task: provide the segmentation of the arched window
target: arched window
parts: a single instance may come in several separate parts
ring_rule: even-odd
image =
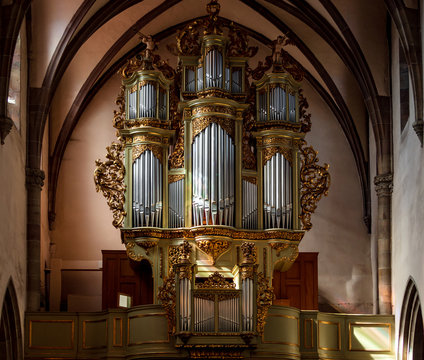
[[[423,320],[420,299],[414,281],[410,279],[407,286],[402,307],[402,310],[400,322],[399,343],[399,359],[404,360],[420,360],[424,359],[424,346],[423,341],[424,337]]]
[[[399,72],[400,94],[400,112],[401,132],[404,129],[409,117],[409,87],[410,89],[409,80],[409,75],[408,66],[404,52],[404,51],[400,43],[399,50]]]
[[[21,342],[22,340],[18,306],[15,291],[12,282],[9,282],[9,286],[7,287],[3,302],[0,321],[0,360],[15,360],[22,359],[22,346]]]

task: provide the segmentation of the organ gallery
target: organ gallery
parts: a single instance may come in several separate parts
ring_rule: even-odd
[[[256,64],[251,61],[259,49],[249,45],[248,33],[218,16],[220,5],[214,0],[207,5],[208,15],[188,24],[177,32],[176,43],[167,49],[178,58],[178,66],[173,68],[157,54],[155,39],[142,35],[144,49],[121,69],[122,86],[113,120],[118,139],[107,148],[106,161],[96,161],[95,180],[97,190],[103,193],[113,214],[113,225],[119,229],[129,259],[138,262],[147,261],[152,270],[154,302],[162,305],[167,317],[169,334],[175,337],[176,346],[191,349],[210,346],[221,341],[238,349],[252,346],[263,333],[268,309],[273,301],[272,277],[274,271],[287,272],[298,256],[298,246],[304,235],[313,226],[311,216],[322,196],[327,194],[331,182],[327,164],[320,165],[316,151],[305,142],[311,127],[311,117],[307,110],[308,105],[301,88],[303,76],[299,66],[284,49],[293,44],[283,33],[274,42],[266,57]]]

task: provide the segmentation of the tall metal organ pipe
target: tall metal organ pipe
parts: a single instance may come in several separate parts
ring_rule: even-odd
[[[140,102],[139,117],[146,117],[155,118],[156,116],[156,88],[154,84],[148,83],[140,87]]]
[[[257,185],[243,179],[242,184],[243,201],[242,218],[242,224],[243,228],[248,229],[257,229],[257,216],[258,212],[257,201]]]
[[[192,202],[193,210],[193,226],[206,225],[226,225],[233,226],[234,222],[235,192],[234,182],[235,176],[235,149],[232,138],[217,124],[212,123],[195,137],[192,147],[193,161],[193,198]]]
[[[283,155],[277,152],[264,166],[263,174],[264,178],[264,228],[279,228],[292,229],[293,205],[293,196],[292,191],[293,186],[292,179],[292,168],[289,161],[285,159]]]
[[[184,178],[173,183],[169,184],[169,227],[173,228],[184,227]]]
[[[133,174],[133,224],[134,227],[141,227],[145,226],[162,227],[162,186],[163,180],[162,165],[150,150],[146,150],[134,161],[132,166]]]
[[[222,87],[223,73],[224,69],[223,68],[223,58],[221,53],[216,49],[212,49],[206,54],[205,61],[205,67],[206,71],[205,75],[206,81],[206,88],[213,87]]]

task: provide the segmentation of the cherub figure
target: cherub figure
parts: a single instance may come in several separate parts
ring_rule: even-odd
[[[141,36],[141,40],[146,46],[145,53],[145,57],[147,58],[151,58],[154,50],[157,48],[157,44],[153,39],[151,35],[145,36],[147,35],[140,34]]]
[[[273,42],[273,63],[276,64],[281,63],[281,59],[283,47],[288,44],[288,39],[285,35],[281,35],[276,38],[278,39]]]

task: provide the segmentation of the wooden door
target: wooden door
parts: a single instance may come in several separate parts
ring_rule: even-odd
[[[298,257],[290,269],[286,272],[274,271],[273,276],[273,283],[275,298],[273,303],[277,305],[292,306],[304,310],[318,310],[318,282],[317,259],[318,253],[299,253]]]
[[[118,294],[121,293],[132,297],[132,306],[134,306],[153,303],[153,284],[152,269],[150,264],[146,259],[140,262],[136,262],[129,259],[125,251],[102,250],[103,257],[102,308],[105,309],[118,307]]]

